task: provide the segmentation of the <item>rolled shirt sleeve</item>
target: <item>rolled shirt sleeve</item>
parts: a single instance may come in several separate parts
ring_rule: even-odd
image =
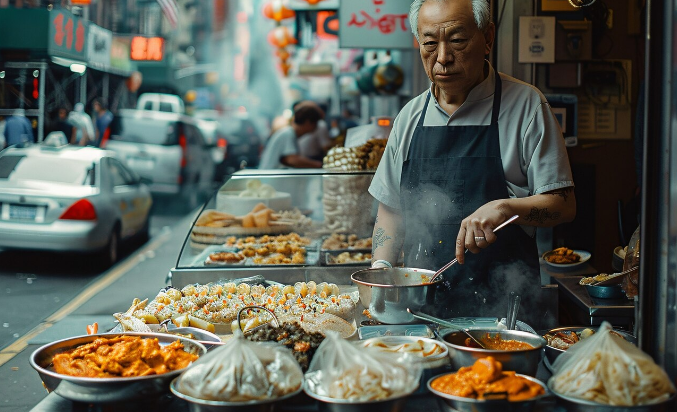
[[[552,112],[548,103],[541,103],[535,110],[523,138],[525,160],[527,177],[530,193],[534,195],[566,187],[574,186],[570,164],[559,124]]]
[[[398,210],[401,208],[400,203],[400,186],[403,161],[402,153],[399,147],[400,143],[397,132],[401,116],[397,116],[395,120],[385,148],[384,153],[375,174],[369,189],[369,193],[377,200],[381,203],[391,208]]]

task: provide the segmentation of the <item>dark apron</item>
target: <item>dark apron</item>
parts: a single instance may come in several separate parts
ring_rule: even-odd
[[[495,92],[490,126],[423,126],[430,96],[429,92],[411,142],[407,160],[403,163],[401,185],[401,205],[405,223],[404,266],[437,270],[455,257],[455,242],[463,219],[488,202],[509,197],[501,159],[498,123],[501,100],[501,80],[495,71]],[[455,264],[443,274],[444,280],[434,291],[434,305],[424,308],[430,313],[443,317],[478,316],[505,317],[509,290],[522,295],[522,308],[540,296],[540,275],[536,242],[517,225],[509,225],[497,233],[497,241],[478,254],[466,253],[464,265]],[[525,319],[524,311],[520,310],[519,320]]]

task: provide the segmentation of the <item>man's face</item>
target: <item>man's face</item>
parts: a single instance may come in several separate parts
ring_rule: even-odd
[[[64,119],[67,117],[67,113],[65,109],[60,109],[58,112],[58,114],[59,118],[63,120]]]
[[[492,23],[483,33],[478,29],[473,14],[471,0],[452,0],[442,1],[431,0],[424,2],[419,12],[418,23],[418,31],[420,43],[420,52],[425,71],[433,83],[448,94],[454,95],[467,93],[484,78],[483,72],[485,55],[491,51],[494,37],[494,28]]]
[[[93,102],[92,106],[93,106],[94,111],[99,112],[101,110],[101,106],[98,102],[94,101],[96,102]]]

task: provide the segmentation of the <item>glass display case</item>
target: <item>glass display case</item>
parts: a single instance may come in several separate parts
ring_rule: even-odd
[[[261,275],[267,280],[285,283],[313,280],[349,285],[351,273],[369,267],[371,258],[371,237],[378,204],[368,192],[374,171],[329,171],[320,169],[288,170],[243,170],[232,175],[203,206],[187,234],[176,266],[172,271],[172,286],[179,287],[194,283],[203,283]]]

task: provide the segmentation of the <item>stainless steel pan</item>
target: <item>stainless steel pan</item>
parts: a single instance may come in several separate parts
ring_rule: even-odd
[[[417,312],[427,303],[432,303],[435,286],[443,279],[439,278],[434,282],[430,282],[431,277],[436,272],[428,270],[415,268],[377,268],[367,269],[356,272],[351,275],[352,281],[357,284],[361,303],[369,312],[371,317],[380,322],[390,324],[403,324],[416,322],[414,316],[408,312],[407,307]]]

